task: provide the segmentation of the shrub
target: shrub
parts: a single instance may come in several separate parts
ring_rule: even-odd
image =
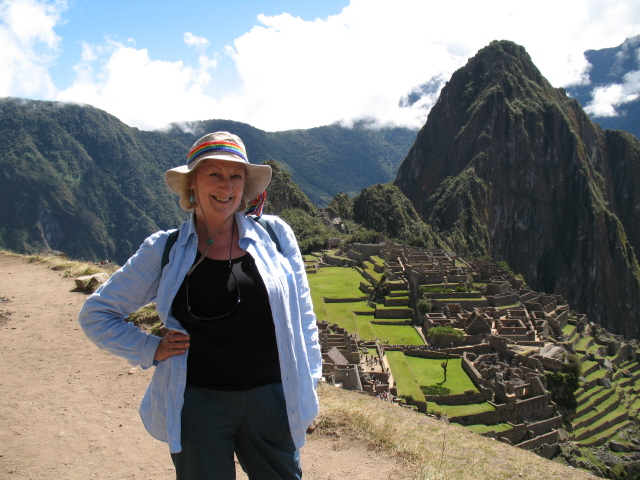
[[[465,333],[450,326],[439,326],[428,329],[426,336],[430,343],[437,347],[442,348],[448,347],[452,344],[456,346],[464,343]]]
[[[418,301],[418,307],[421,313],[424,314],[431,312],[433,307],[432,303],[427,300],[428,299],[422,298]]]

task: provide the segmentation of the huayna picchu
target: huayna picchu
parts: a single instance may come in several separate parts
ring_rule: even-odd
[[[505,261],[523,275],[532,288],[561,295],[576,309],[613,332],[635,338],[640,334],[637,308],[640,303],[640,273],[637,256],[640,242],[640,140],[622,131],[604,131],[590,120],[577,101],[567,97],[565,90],[553,88],[538,70],[522,47],[507,41],[496,41],[478,52],[464,67],[455,72],[445,87],[400,169],[394,182],[412,202],[424,221],[451,244],[455,251],[474,257],[488,256]]]

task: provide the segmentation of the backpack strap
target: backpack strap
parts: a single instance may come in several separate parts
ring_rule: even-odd
[[[169,254],[179,235],[180,230],[178,228],[168,236],[166,244],[164,248],[162,257],[161,266],[161,273],[164,268],[169,262]]]
[[[278,252],[282,253],[281,245],[277,236],[271,225],[264,219],[260,216],[252,216],[252,218],[258,223],[266,230],[269,235],[271,239],[275,244]]]
[[[163,252],[161,264],[161,272],[169,262],[169,258],[170,252],[173,246],[177,240],[179,235],[180,230],[178,229],[170,234],[167,239]],[[278,252],[282,253],[281,245],[277,236],[271,225],[267,221],[261,217],[250,216],[265,229],[274,243],[278,251]]]

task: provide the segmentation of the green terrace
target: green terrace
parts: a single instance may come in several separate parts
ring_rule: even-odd
[[[360,283],[364,282],[367,286],[371,286],[356,268],[332,267],[324,267],[319,269],[317,274],[308,277],[314,306],[314,311],[318,320],[325,320],[331,324],[337,324],[351,333],[357,333],[360,338],[365,341],[377,341],[388,344],[423,345],[424,341],[410,323],[412,316],[412,310],[406,306],[400,306],[386,307],[377,303],[375,307],[370,307],[364,294],[360,289]],[[333,303],[329,299],[357,299],[362,300]],[[376,318],[376,312],[380,312],[386,318]],[[383,262],[378,256],[376,262]],[[408,298],[405,290],[404,295]]]
[[[564,336],[574,343],[578,355],[582,361],[581,373],[585,380],[575,394],[577,402],[576,415],[568,429],[571,440],[583,446],[601,445],[613,438],[628,445],[629,439],[616,437],[617,432],[638,418],[640,410],[640,397],[637,386],[640,378],[640,362],[624,361],[616,356],[602,357],[597,353],[602,348],[592,336],[578,334],[576,317],[571,317],[563,330]],[[384,304],[370,306],[363,291],[373,291],[373,286],[356,268],[336,267],[324,267],[308,277],[315,311],[318,319],[337,324],[351,333],[357,333],[362,340],[394,345],[423,345],[423,339],[411,324],[412,314],[405,285],[402,281],[388,282],[389,292],[384,299]],[[401,351],[386,350],[386,356],[395,381],[398,396],[423,402],[426,395],[435,396],[457,395],[477,390],[462,367],[461,359],[453,358],[448,361],[446,383],[441,360],[407,356]],[[495,407],[487,402],[455,406],[438,404],[437,400],[427,402],[427,411],[444,413],[450,418],[492,411]],[[463,304],[470,299],[456,296],[457,292],[448,285],[430,285],[423,288],[425,292],[449,297],[444,300]],[[466,427],[478,433],[508,431],[512,426],[505,423],[497,425],[471,425]],[[372,257],[365,264],[367,273],[377,278],[384,262],[378,257]],[[601,365],[605,358],[618,365],[610,375]],[[611,388],[604,388],[603,382],[611,382]],[[344,299],[339,303],[333,303],[330,299]],[[305,258],[305,261],[313,262],[314,258]],[[501,308],[514,308],[508,305]]]
[[[387,350],[386,354],[396,385],[398,396],[403,397],[410,397],[419,401],[426,401],[425,395],[445,396],[463,394],[468,391],[479,392],[462,367],[462,361],[459,357],[450,359],[447,366],[447,378],[444,382],[444,372],[442,367],[443,359],[435,359],[423,358],[405,355],[402,351],[392,351]],[[427,402],[428,411],[438,411],[450,417],[463,416],[490,411],[495,409],[490,403],[486,402],[463,405],[441,405],[436,402]]]
[[[599,446],[614,438],[621,443],[629,445],[629,438],[617,436],[618,432],[637,419],[640,408],[640,398],[636,390],[637,381],[640,377],[640,363],[633,360],[621,361],[615,356],[603,357],[595,353],[600,347],[592,336],[585,335],[578,342],[576,350],[582,357],[582,375],[585,380],[575,394],[577,404],[575,417],[571,423],[570,439],[582,446]],[[605,357],[614,363],[614,373],[610,374],[600,365]],[[573,337],[577,333],[569,328],[576,326],[570,324],[562,331],[565,335]],[[605,378],[609,379],[611,387],[607,389],[603,384]],[[620,364],[615,368],[616,360]]]
[[[385,297],[385,302],[394,304],[388,306],[377,303],[373,309],[365,300],[335,303],[324,300],[343,298],[361,298],[363,294],[359,287],[362,282],[370,289],[371,285],[356,268],[332,267],[324,267],[319,269],[317,274],[308,276],[317,319],[337,324],[351,333],[356,333],[364,341],[376,340],[382,344],[397,345],[424,345],[424,340],[411,324],[413,311],[406,305],[395,305],[399,302],[408,304],[409,296],[403,281],[389,282],[389,295]],[[461,358],[453,358],[449,361],[447,371],[447,381],[443,383],[442,359],[433,359],[405,356],[403,352],[386,350],[386,354],[396,385],[398,395],[406,398],[411,397],[419,401],[425,401],[425,395],[442,395],[463,394],[469,390],[477,392],[476,388],[462,368]],[[487,402],[476,404],[451,406],[428,402],[428,409],[443,413],[450,417],[474,414],[494,410],[493,406]],[[375,278],[381,278],[374,268],[385,264],[381,258],[375,256],[364,262],[367,272]],[[451,293],[451,298],[457,302],[455,287],[442,284],[427,287],[434,293]]]

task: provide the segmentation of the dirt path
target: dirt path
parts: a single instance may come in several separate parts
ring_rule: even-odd
[[[21,258],[0,253],[0,364],[2,368],[0,385],[0,478],[37,480],[66,479],[72,480],[105,479],[168,480],[175,476],[166,445],[151,438],[144,429],[138,415],[138,406],[152,373],[131,367],[126,361],[99,350],[85,338],[76,321],[76,316],[85,298],[83,294],[71,291],[74,282],[41,265],[27,264]],[[367,450],[363,443],[344,438],[339,443],[330,437],[313,434],[302,451],[304,478],[308,480],[331,480],[341,478],[377,480],[408,478],[399,471],[394,460],[381,457]],[[247,479],[241,472],[237,478]]]

